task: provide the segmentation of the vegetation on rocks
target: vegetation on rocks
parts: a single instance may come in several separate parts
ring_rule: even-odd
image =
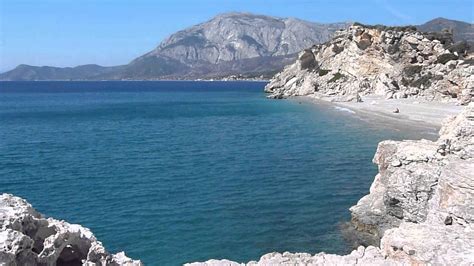
[[[457,60],[458,58],[459,57],[451,53],[445,53],[447,54],[440,55],[437,60],[436,63],[445,64],[450,61],[453,60]]]
[[[344,75],[339,72],[338,72],[336,73],[335,73],[333,77],[329,80],[328,79],[328,83],[336,82],[336,81],[345,77]]]
[[[464,45],[453,46],[452,37],[448,31],[440,33],[449,43],[444,44],[440,40],[428,38],[433,34],[426,34],[415,30],[411,27],[362,26],[356,23],[347,30],[339,31],[331,41],[304,51],[300,60],[276,75],[265,88],[271,98],[283,98],[292,96],[309,95],[334,101],[353,101],[355,97],[345,97],[349,95],[379,95],[388,99],[409,97],[422,98],[431,101],[453,101],[453,96],[462,104],[468,104],[474,97],[474,81],[471,77],[473,72],[472,66],[465,62],[471,62],[474,55],[466,51]],[[339,69],[334,75],[327,75],[326,69]],[[303,71],[307,66],[318,71]],[[459,51],[464,51],[464,53],[452,52],[448,48]],[[313,87],[319,88],[316,92]]]
[[[411,77],[415,76],[415,75],[420,73],[423,67],[420,65],[410,65],[406,67],[405,67],[403,71],[404,75]]]
[[[330,72],[330,70],[323,69],[319,69],[318,72],[319,76],[324,76]]]

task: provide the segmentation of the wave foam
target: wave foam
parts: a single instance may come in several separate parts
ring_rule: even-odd
[[[335,107],[335,109],[341,111],[350,113],[355,114],[355,112],[347,108],[341,107]]]

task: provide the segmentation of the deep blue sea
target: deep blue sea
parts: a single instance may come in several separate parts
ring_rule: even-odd
[[[114,252],[123,250],[132,258],[140,259],[149,265],[172,265],[215,258],[225,258],[238,261],[256,260],[263,254],[274,251],[346,253],[348,249],[339,229],[339,224],[350,219],[348,208],[367,192],[377,170],[371,162],[378,142],[384,139],[418,138],[424,134],[413,130],[398,131],[384,125],[361,120],[353,114],[337,110],[331,105],[317,105],[298,100],[267,100],[263,91],[265,83],[251,82],[1,82],[0,87],[0,192],[7,192],[23,197],[42,213],[90,228],[109,250]]]

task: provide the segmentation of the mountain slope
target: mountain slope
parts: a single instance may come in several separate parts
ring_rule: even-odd
[[[417,26],[417,29],[424,32],[438,32],[447,29],[452,30],[454,41],[460,41],[464,40],[470,42],[474,42],[474,25],[469,23],[464,22],[455,20],[451,20],[443,18],[436,18],[421,25]]]
[[[242,13],[228,13],[217,16],[206,22],[178,32],[165,40],[155,49],[142,57],[166,56],[188,64],[203,62],[214,64],[225,61],[232,61],[257,57],[282,56],[293,54],[316,43],[321,43],[329,40],[335,30],[347,27],[347,23],[321,24],[313,23],[291,18],[280,18]]]
[[[348,27],[348,23],[321,24],[313,23],[291,18],[281,18],[243,13],[226,13],[215,17],[208,21],[177,32],[166,39],[155,49],[131,62],[123,73],[122,77],[127,78],[152,79],[160,78],[173,79],[186,79],[222,77],[232,75],[247,74],[247,76],[268,76],[280,70],[288,63],[295,59],[297,52],[316,43],[321,43],[327,41],[337,29]],[[145,66],[156,70],[151,73],[146,73],[141,70]],[[167,67],[162,67],[164,61]],[[139,76],[133,73],[141,73]]]
[[[27,80],[104,79],[188,79],[221,77],[246,73],[248,77],[264,75],[268,77],[280,70],[288,63],[295,59],[297,52],[316,43],[321,43],[327,41],[337,29],[348,27],[348,23],[321,24],[309,22],[293,18],[281,18],[243,13],[227,13],[219,15],[208,21],[177,32],[166,39],[155,49],[135,59],[127,65],[113,68],[98,67],[89,71],[81,71],[85,66],[73,68],[56,68],[36,67],[23,65],[0,75],[0,80]]]

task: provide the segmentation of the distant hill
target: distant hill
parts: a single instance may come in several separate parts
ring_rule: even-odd
[[[0,80],[15,80],[19,81],[38,80],[74,80],[95,79],[96,77],[117,71],[122,68],[121,66],[113,67],[105,67],[93,64],[77,66],[78,67],[65,67],[63,68],[59,67],[41,66],[41,67],[22,64],[10,71],[0,74]]]
[[[417,26],[417,29],[424,32],[438,32],[446,29],[448,30],[452,30],[453,34],[454,41],[460,41],[464,40],[469,42],[474,43],[474,24],[464,22],[455,20],[451,20],[443,18],[436,18],[425,23],[421,25]]]
[[[281,18],[245,13],[226,13],[217,16],[206,22],[187,28],[172,35],[159,44],[155,49],[133,60],[127,65],[111,67],[104,67],[96,65],[87,65],[70,68],[44,67],[21,65],[10,71],[0,74],[0,80],[115,80],[130,79],[135,80],[218,78],[234,75],[239,75],[245,77],[261,77],[268,78],[288,64],[294,61],[298,52],[313,45],[328,41],[336,30],[348,27],[351,23],[346,22],[326,24],[316,23],[301,20],[294,18]],[[468,23],[440,18],[438,18],[417,27],[422,31],[440,31],[444,29],[453,29],[455,40],[463,40],[474,41],[473,25]]]

